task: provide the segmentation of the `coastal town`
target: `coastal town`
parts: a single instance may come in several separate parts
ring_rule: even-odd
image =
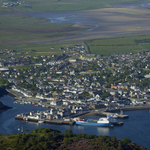
[[[5,49],[0,51],[1,56],[0,61],[0,73],[1,77],[0,82],[1,87],[6,87],[8,92],[14,95],[16,100],[14,103],[19,103],[23,105],[30,103],[37,107],[37,106],[50,108],[49,110],[42,113],[41,116],[42,118],[46,117],[50,120],[57,119],[67,119],[91,112],[105,111],[118,110],[126,108],[136,108],[139,106],[144,108],[149,104],[150,96],[150,59],[150,52],[148,51],[140,52],[136,54],[130,53],[119,53],[106,56],[95,54],[91,54],[83,43],[82,45],[76,45],[73,47],[65,46],[67,47],[60,47],[61,55],[37,55],[33,56],[28,52],[24,52],[21,50],[13,50]],[[17,115],[25,119],[29,116],[30,119],[40,119],[40,112],[35,113],[30,111],[28,115],[23,112]],[[55,50],[55,47],[50,48]]]

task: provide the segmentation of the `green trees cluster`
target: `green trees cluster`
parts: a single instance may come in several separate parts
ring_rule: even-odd
[[[23,83],[20,84],[21,87],[27,89],[31,91],[35,91],[39,89],[38,86],[37,88],[35,84],[30,84],[24,80],[23,79]]]
[[[65,131],[63,135],[60,131],[47,128],[38,128],[40,129],[35,129],[30,133],[23,133],[8,135],[0,135],[0,149],[9,149],[16,150],[20,149],[25,150],[72,150],[80,150],[78,149],[87,150],[92,150],[90,149],[99,150],[103,150],[103,149],[107,150],[111,149],[112,150],[134,150],[132,149],[141,150],[145,150],[147,149],[137,144],[132,143],[131,140],[126,138],[122,140],[117,140],[116,136],[115,135],[111,137],[107,136],[98,136],[94,135],[82,134],[82,133],[77,135],[73,133],[70,129]]]
[[[109,93],[105,91],[104,91],[102,95],[101,96],[102,99],[104,99],[110,96],[110,93]]]
[[[0,79],[0,87],[3,88],[8,88],[10,84],[8,80],[1,78]]]
[[[91,98],[91,96],[88,92],[84,91],[83,90],[82,94],[79,94],[79,98],[82,99],[88,98],[86,99]]]

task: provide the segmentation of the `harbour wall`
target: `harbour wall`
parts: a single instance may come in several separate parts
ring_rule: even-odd
[[[74,125],[75,123],[75,121],[69,121],[59,120],[53,119],[55,120],[43,120],[42,119],[43,123],[53,124],[66,125]],[[40,122],[40,119],[34,119],[28,118],[28,120],[26,121],[37,122],[37,124],[39,120]],[[18,120],[24,120],[23,117],[17,117],[16,115],[15,119]]]

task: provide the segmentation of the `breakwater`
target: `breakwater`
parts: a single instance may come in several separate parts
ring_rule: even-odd
[[[75,123],[75,121],[71,121],[59,120],[55,119],[53,120],[42,120],[44,124],[45,123],[51,124],[64,125],[74,125]],[[16,116],[15,119],[18,120],[22,120],[26,121],[37,122],[41,120],[39,119],[34,119],[28,118],[28,120],[24,120],[24,119],[25,118],[21,117]]]

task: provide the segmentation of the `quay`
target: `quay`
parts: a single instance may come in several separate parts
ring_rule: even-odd
[[[127,115],[121,114],[117,114],[117,117],[121,119],[129,118],[129,116]],[[108,112],[110,113],[106,112],[101,112],[101,114],[105,116],[110,115],[110,116],[114,114],[115,113],[112,113]]]
[[[12,97],[17,100],[29,102],[37,104],[39,103],[40,99],[32,97],[25,97],[22,93],[15,91],[11,89],[6,89]],[[122,107],[122,110],[125,111],[144,110],[150,110],[150,102],[146,102],[146,104],[141,104],[136,106],[130,105],[129,107],[129,105]],[[60,108],[60,106],[53,106],[49,104],[48,104],[45,102],[40,103],[46,106],[44,107],[52,107],[56,108],[56,107]],[[120,109],[110,109],[109,112],[112,113],[116,113],[120,111]],[[128,116],[123,115],[119,115],[119,118],[128,118]],[[78,116],[82,115],[80,116],[84,115],[84,114],[79,114],[75,115]],[[89,114],[93,114],[93,111],[90,111]],[[104,111],[104,109],[99,109],[99,111]],[[85,115],[87,114],[88,116],[88,112],[85,112]],[[101,113],[100,115],[102,115]]]
[[[90,112],[86,112],[88,113],[77,115],[80,117],[90,116],[94,115],[99,116],[105,116],[110,115],[111,116],[115,113],[110,112],[98,111],[92,111]],[[129,118],[129,115],[119,114],[117,114],[117,117],[121,119],[124,119]]]
[[[74,125],[75,123],[75,121],[69,120],[71,121],[66,121],[62,119],[59,120],[55,119],[51,120],[47,120],[41,119],[43,122],[44,123],[52,124],[63,125]],[[39,120],[40,122],[40,119],[34,119],[29,118],[26,120],[24,120],[24,118],[20,116],[21,117],[16,116],[15,119],[18,120],[22,120],[26,121],[37,122],[37,124]]]
[[[51,124],[62,125],[76,125],[75,122],[76,121],[69,120],[71,121],[66,121],[62,119],[59,120],[55,119],[53,120],[42,120],[44,124],[45,123]],[[29,118],[26,120],[23,119],[25,118],[16,116],[15,119],[17,120],[29,121],[33,122],[37,122],[37,124],[39,120],[40,122],[40,119],[33,119]],[[112,125],[117,126],[122,126],[123,124],[123,122],[116,122],[118,121],[112,123],[114,124]]]

